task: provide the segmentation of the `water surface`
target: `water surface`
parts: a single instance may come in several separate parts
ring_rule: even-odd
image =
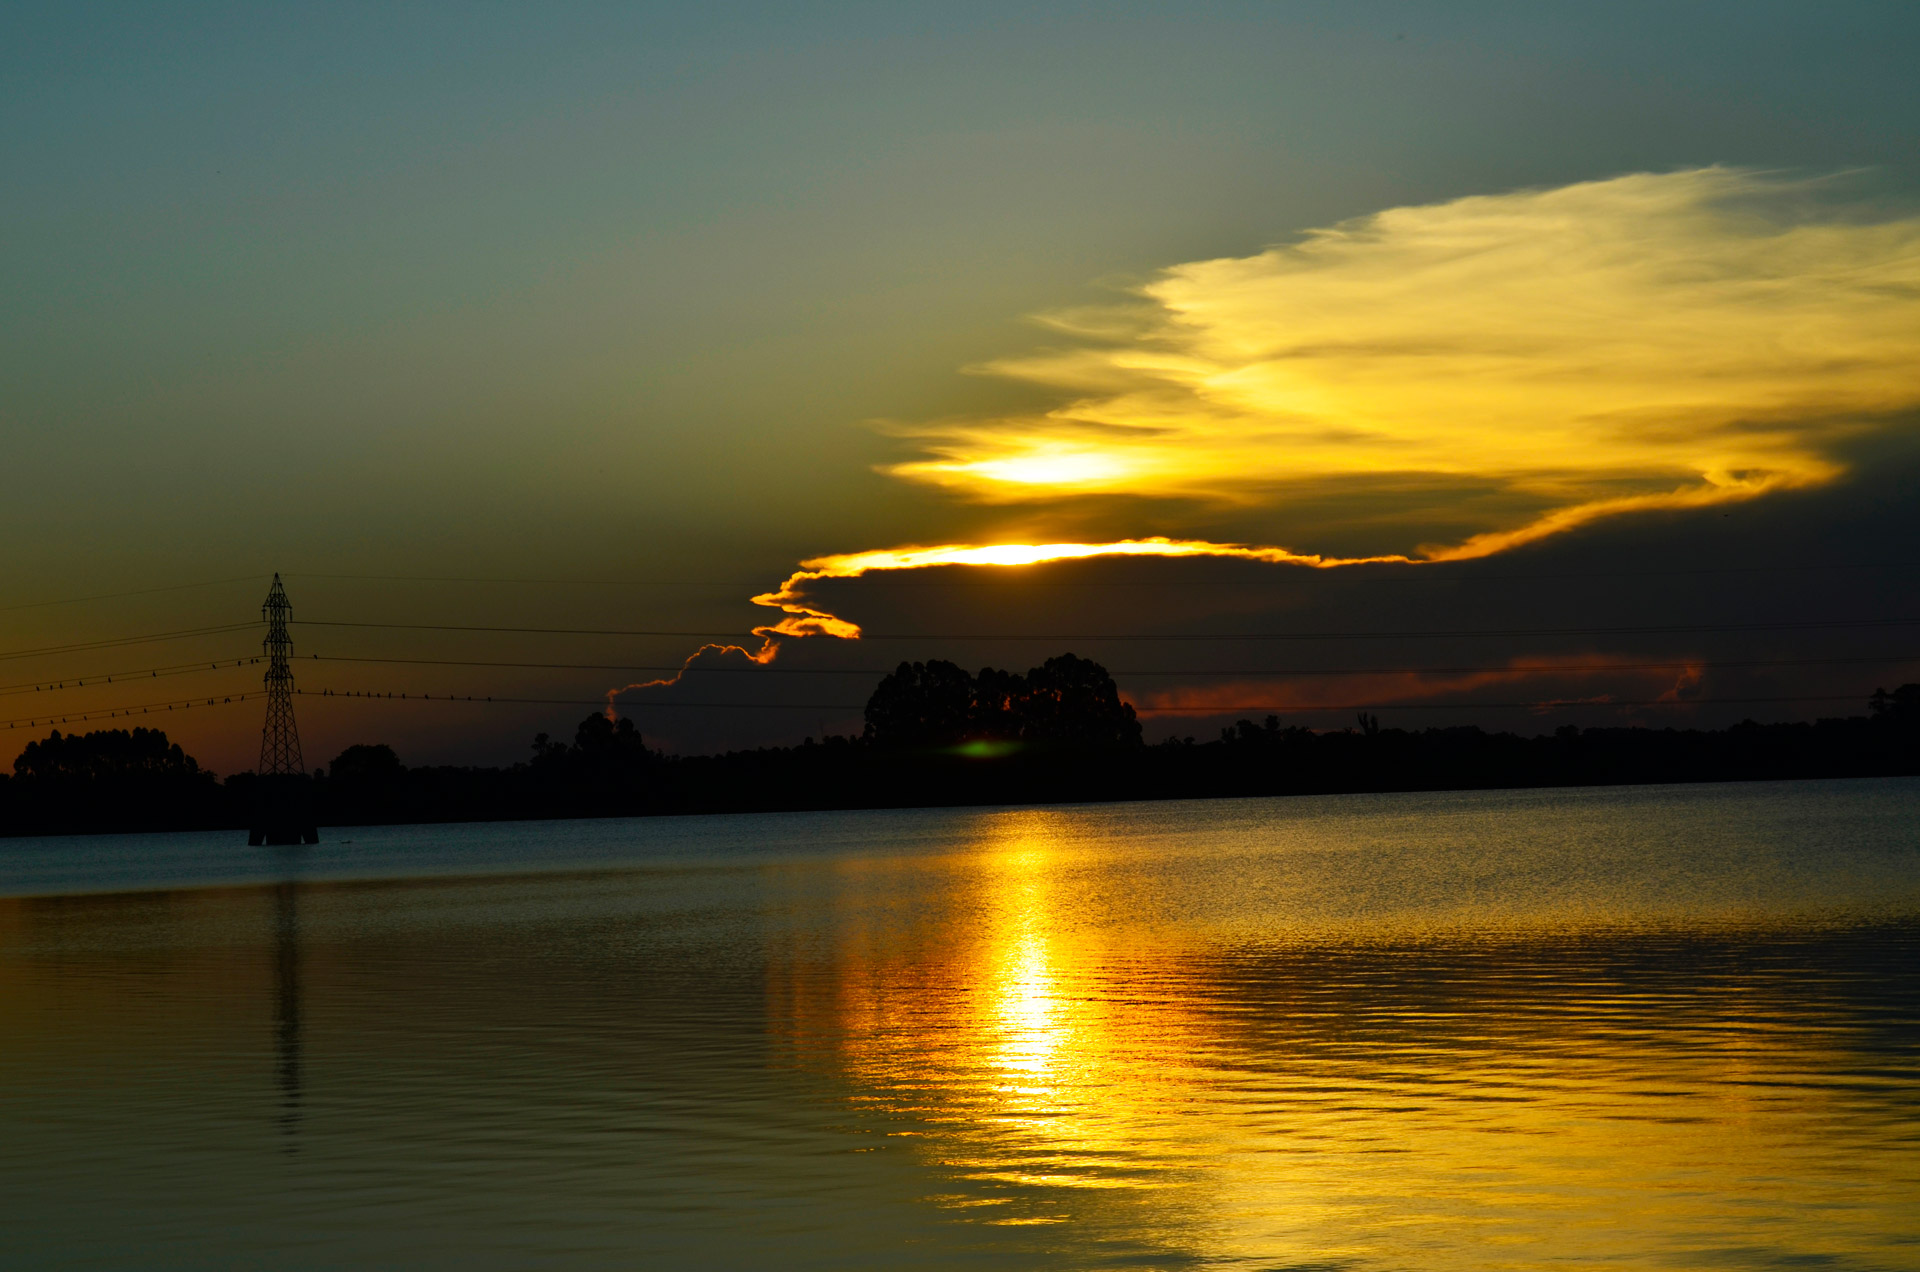
[[[228,835],[0,841],[0,1121],[0,1261],[11,1267],[901,1267],[1164,1268],[1920,1268],[1920,782],[1905,780],[1200,802],[1013,810],[939,810],[340,830],[302,852],[249,850]]]

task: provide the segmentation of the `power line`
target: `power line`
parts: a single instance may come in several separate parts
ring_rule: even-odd
[[[667,637],[701,639],[753,639],[736,632],[668,630],[549,628],[532,627],[366,622],[330,620],[294,620],[295,625],[303,626],[395,630],[466,632],[470,633],[619,636],[626,637]]]
[[[1803,659],[1684,660],[1621,663],[1515,664],[1481,664],[1339,668],[1270,668],[1114,670],[1111,676],[1132,678],[1233,678],[1536,673],[1544,675],[1650,671],[1723,670],[1823,666],[1889,666],[1920,662],[1920,655],[1888,655],[1880,656]],[[68,691],[142,678],[149,679],[256,665],[262,660],[258,655],[89,674],[65,679],[0,685],[0,696]],[[310,654],[307,660],[377,665],[438,666],[542,670],[673,673],[685,670],[681,664],[571,663],[351,656]],[[747,667],[707,667],[700,671],[760,676],[775,675],[886,676],[892,668],[804,668],[756,665]]]
[[[863,632],[860,638],[867,641],[975,641],[1008,642],[1278,641],[1384,639],[1457,639],[1495,637],[1637,635],[1845,629],[1920,626],[1920,618],[1899,618],[1698,624],[1658,624],[1600,627],[1522,628],[1434,630],[1122,634],[1032,634],[884,633]],[[474,633],[742,640],[753,638],[734,632],[653,629],[603,629],[370,622],[334,620],[296,620],[303,626]]]
[[[1108,673],[1116,677],[1149,678],[1230,678],[1509,673],[1571,674],[1680,670],[1721,670],[1824,666],[1889,666],[1920,662],[1920,654],[1807,659],[1679,660],[1614,663],[1508,663],[1340,668],[1277,667],[1228,669],[1120,669]],[[682,664],[588,663],[352,656],[314,653],[299,661],[323,661],[370,665],[437,666],[505,669],[675,673],[687,670]],[[0,685],[0,696],[67,691],[140,678],[148,679],[257,665],[260,655],[208,660]],[[697,668],[703,672],[761,676],[795,675],[886,676],[893,668],[807,668],[757,664]]]
[[[1487,672],[1562,672],[1573,673],[1646,670],[1723,669],[1841,665],[1894,665],[1920,661],[1920,654],[1815,659],[1711,660],[1589,664],[1500,664],[1351,668],[1276,668],[1229,670],[1115,670],[1108,673],[1116,677],[1220,677],[1456,674]],[[350,656],[313,653],[306,660],[369,664],[627,672],[681,672],[689,669],[683,664],[571,663]],[[734,674],[771,675],[858,675],[881,676],[891,674],[894,668],[804,668],[757,664],[750,666],[701,667],[693,670]]]
[[[1295,714],[1359,711],[1452,711],[1646,707],[1661,708],[1852,701],[1860,700],[1859,694],[1831,694],[1702,698],[1686,700],[1660,699],[1617,699],[1431,703],[1371,702],[1337,704],[1243,703],[1196,706],[1134,706],[1137,714],[1189,715],[1206,716],[1238,713]],[[0,721],[0,729],[47,726],[150,715],[250,701],[267,696],[262,689],[237,693],[32,716]],[[334,700],[427,702],[476,705],[557,705],[605,709],[605,698],[594,699],[380,692],[327,689],[295,689],[296,695]],[[646,701],[623,702],[620,709],[717,709],[862,711],[865,703],[676,702]]]
[[[76,604],[102,600],[117,599],[216,586],[233,583],[256,580],[262,576],[257,574],[244,576],[106,594],[99,594],[65,599],[12,604],[0,607],[0,612],[11,612],[20,610]]]
[[[36,727],[116,718],[168,713],[177,710],[187,710],[197,706],[212,706],[239,703],[265,696],[263,691],[255,691],[198,698],[176,699],[164,702],[23,717],[0,722],[0,728]]]
[[[126,646],[257,629],[258,623],[237,623],[224,625],[120,638],[83,642],[21,650],[0,652],[0,660],[4,660]]]
[[[0,686],[0,697],[30,692],[55,692],[145,677],[149,679],[256,664],[260,661],[258,655],[205,662],[194,662],[60,679]]]

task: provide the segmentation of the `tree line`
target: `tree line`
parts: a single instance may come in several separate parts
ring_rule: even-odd
[[[570,742],[538,734],[526,759],[505,767],[409,766],[386,744],[351,745],[305,781],[321,825],[833,808],[886,807],[1920,774],[1920,683],[1872,693],[1863,716],[1763,725],[1749,721],[1719,730],[1568,726],[1534,737],[1467,726],[1404,730],[1362,714],[1354,727],[1331,731],[1242,719],[1207,741],[1186,737],[1144,746],[1137,715],[1100,664],[1065,653],[1021,674],[985,668],[974,674],[945,661],[903,663],[874,688],[861,735],[704,756],[670,756],[648,747],[631,720],[592,714],[577,724]],[[264,788],[252,772],[217,779],[157,729],[52,734],[29,744],[0,781],[0,835],[245,827]]]

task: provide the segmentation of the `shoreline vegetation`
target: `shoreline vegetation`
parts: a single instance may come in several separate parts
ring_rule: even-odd
[[[1533,737],[1466,726],[1398,730],[1362,713],[1352,728],[1318,732],[1268,718],[1239,721],[1212,739],[1177,738],[1145,746],[1136,716],[1102,666],[1066,653],[1023,675],[988,668],[974,675],[948,662],[905,663],[881,681],[866,706],[864,734],[705,756],[670,756],[649,749],[630,719],[591,715],[577,725],[571,743],[537,735],[529,759],[506,767],[405,766],[389,745],[351,745],[292,792],[322,826],[801,810],[1092,802],[1245,796],[1742,781],[1920,775],[1920,683],[1873,692],[1865,715],[1769,725],[1746,721],[1718,730],[1571,726]],[[155,729],[50,736],[29,744],[0,783],[0,836],[246,828],[270,787],[250,771],[219,779]]]

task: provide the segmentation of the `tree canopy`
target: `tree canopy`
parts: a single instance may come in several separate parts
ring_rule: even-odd
[[[987,667],[974,676],[949,661],[903,662],[876,687],[865,708],[865,739],[878,746],[901,749],[945,748],[971,741],[1015,741],[1073,747],[1129,747],[1141,744],[1141,728],[1132,706],[1121,700],[1115,682],[1102,665],[1069,653],[1054,657],[1023,675]]]
[[[114,729],[64,735],[55,729],[47,738],[28,743],[12,765],[17,778],[40,782],[122,782],[132,779],[213,779],[176,743],[170,743],[162,730],[136,728],[130,731]]]

